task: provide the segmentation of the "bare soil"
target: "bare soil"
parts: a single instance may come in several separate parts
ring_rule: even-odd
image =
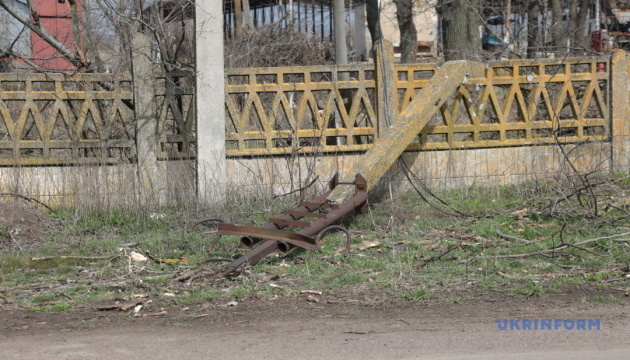
[[[0,298],[0,359],[227,359],[269,358],[274,359],[409,359],[424,358],[447,359],[564,359],[627,359],[630,352],[630,297],[628,293],[628,278],[620,278],[616,284],[600,291],[593,287],[566,288],[560,292],[527,297],[496,291],[482,291],[463,286],[437,289],[432,299],[420,302],[393,301],[390,294],[381,290],[365,290],[343,293],[292,293],[234,302],[223,299],[191,305],[184,305],[180,297],[121,297],[118,301],[75,303],[64,311],[34,311],[9,298]],[[55,221],[44,217],[30,204],[0,204],[0,250],[36,249],[57,225]],[[598,330],[587,331],[565,330],[499,330],[496,319],[598,319],[602,327]],[[53,284],[42,283],[39,288],[14,289],[28,297],[53,291]],[[63,293],[55,290],[56,300],[34,304],[53,306],[64,302]]]
[[[0,203],[0,251],[19,250],[31,250],[36,249],[42,246],[45,239],[58,227],[58,223],[54,220],[43,217],[41,211],[29,204],[21,203]]]
[[[527,298],[495,292],[466,292],[470,299],[458,304],[445,304],[438,298],[419,303],[379,301],[380,293],[365,293],[358,296],[329,294],[315,295],[301,294],[257,299],[236,303],[209,303],[187,306],[174,303],[158,308],[143,298],[144,306],[136,313],[132,307],[127,310],[96,310],[104,304],[88,304],[83,310],[68,312],[32,312],[12,306],[0,306],[0,359],[139,359],[220,358],[230,359],[265,358],[280,359],[313,358],[342,359],[465,358],[474,359],[497,358],[585,359],[589,358],[626,359],[630,349],[630,298],[619,292],[602,292],[590,289],[576,289],[559,293]],[[495,319],[600,319],[601,330],[582,331],[556,330],[535,331],[499,330]],[[618,296],[616,302],[585,302],[578,299],[598,297],[606,299],[611,295]]]

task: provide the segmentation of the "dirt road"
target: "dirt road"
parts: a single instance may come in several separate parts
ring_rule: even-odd
[[[614,302],[579,302],[574,294],[550,295],[527,299],[497,294],[489,294],[458,304],[447,305],[436,303],[411,304],[407,303],[393,305],[385,302],[370,306],[358,301],[321,298],[319,302],[309,302],[304,297],[252,300],[230,307],[219,304],[167,308],[165,316],[145,316],[159,313],[161,308],[134,318],[123,312],[86,311],[58,313],[40,313],[21,310],[0,309],[0,359],[247,359],[256,358],[279,359],[607,359],[628,359],[630,355],[630,298],[626,297]],[[566,330],[564,324],[556,330],[500,330],[496,319],[522,319],[516,324],[522,329],[524,319],[594,320],[592,330]],[[598,319],[599,331],[594,327]]]

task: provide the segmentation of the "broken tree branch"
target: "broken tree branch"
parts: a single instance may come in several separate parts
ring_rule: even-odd
[[[276,195],[273,196],[273,199],[290,195],[294,193],[303,191],[307,189],[317,182],[316,181],[319,179],[319,176],[316,176],[309,184],[303,187],[289,192],[284,194]]]
[[[428,259],[423,263],[419,266],[422,267],[426,266],[429,264],[428,263],[439,260],[441,258],[451,252],[455,250],[464,246],[464,245],[465,244],[461,243],[457,245],[452,247],[441,254],[437,256],[432,257]]]
[[[50,256],[48,257],[32,257],[31,260],[32,261],[54,260],[59,259],[71,259],[92,260],[98,260],[109,259],[113,257],[111,256]],[[116,257],[118,256],[113,256]]]
[[[49,210],[55,212],[52,208],[40,201],[36,199],[28,197],[23,195],[10,193],[0,193],[0,196],[9,196],[18,197],[28,201],[34,202],[43,206]]]
[[[0,7],[4,8],[9,14],[36,34],[58,51],[66,59],[79,68],[84,68],[88,66],[85,60],[78,57],[60,41],[46,30],[39,21],[39,15],[35,12],[32,13],[33,21],[25,16],[8,2],[4,0],[0,0]],[[31,0],[27,1],[31,5]]]
[[[498,229],[496,232],[501,238],[512,241],[519,241],[527,244],[534,243],[533,241],[528,240],[514,236],[509,235],[501,233]]]
[[[626,233],[618,234],[609,236],[590,239],[578,242],[573,244],[563,243],[562,245],[556,246],[540,251],[522,254],[494,255],[496,256],[482,256],[470,258],[468,261],[472,261],[480,259],[497,258],[520,258],[534,256],[545,256],[549,257],[548,253],[553,253],[557,251],[572,247],[589,252],[599,256],[603,255],[585,249],[580,246],[581,245],[603,240],[607,240],[616,241],[615,238],[617,238],[630,235],[630,231]],[[629,239],[622,239],[627,241]]]
[[[11,231],[8,231],[8,233],[13,242],[17,245],[21,252],[23,252],[24,251],[22,247],[17,241],[13,235]]]

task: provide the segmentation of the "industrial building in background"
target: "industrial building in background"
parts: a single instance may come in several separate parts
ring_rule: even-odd
[[[46,41],[34,33],[14,17],[7,13],[4,9],[0,9],[0,56],[3,60],[3,72],[11,69],[18,70],[22,68],[33,69],[33,64],[42,70],[72,72],[78,69]],[[76,29],[73,24],[69,1],[65,0],[32,0],[33,12],[29,11],[29,6],[26,0],[3,0],[32,22],[35,23],[39,22],[49,33],[68,49],[74,52],[83,50],[82,27],[81,22],[77,21]],[[82,0],[76,0],[77,10],[77,16],[81,17],[82,7]]]

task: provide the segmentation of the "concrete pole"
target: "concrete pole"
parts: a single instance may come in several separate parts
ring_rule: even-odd
[[[225,139],[225,104],[223,29],[223,2],[215,0],[197,0],[195,14],[196,43],[196,109],[197,131],[197,193],[200,201],[210,205],[224,202],[226,195],[226,162]]]
[[[354,11],[354,22],[353,43],[354,53],[355,51],[354,61],[361,61],[363,56],[364,61],[367,60],[368,56],[366,52],[367,45],[366,34],[366,28],[367,24],[366,13],[366,6],[364,2],[355,6]]]
[[[344,0],[333,0],[334,43],[336,63],[340,65],[348,64],[345,21],[345,11]],[[350,92],[346,90],[340,90],[340,94],[347,110],[351,106]],[[341,128],[343,124],[340,114],[336,110],[334,124],[335,128]],[[337,76],[337,81],[349,81],[349,76],[348,72],[339,73],[338,71]],[[343,145],[346,143],[345,139],[337,138],[335,142],[338,145]]]
[[[395,78],[396,74],[395,70],[393,46],[391,42],[382,39],[375,42],[375,58],[377,77],[377,96],[378,118],[378,137],[384,136],[390,126],[394,125],[396,121],[398,101],[395,85]]]
[[[348,64],[345,23],[345,13],[344,0],[334,0],[333,7],[334,29],[334,38],[335,58],[337,64]]]
[[[157,156],[158,132],[158,124],[155,93],[155,83],[151,58],[151,41],[148,36],[141,33],[137,33],[132,35],[132,57],[133,87],[136,121],[137,174],[140,194],[139,199],[141,204],[163,204],[165,200],[163,198],[166,179],[158,173]]]
[[[619,49],[614,51],[611,57],[611,69],[609,69],[611,76],[612,83],[610,89],[612,94],[611,101],[611,128],[610,130],[612,142],[611,153],[611,169],[613,173],[627,173],[630,169],[630,103],[629,99],[630,87],[630,79],[628,58],[625,51]]]

